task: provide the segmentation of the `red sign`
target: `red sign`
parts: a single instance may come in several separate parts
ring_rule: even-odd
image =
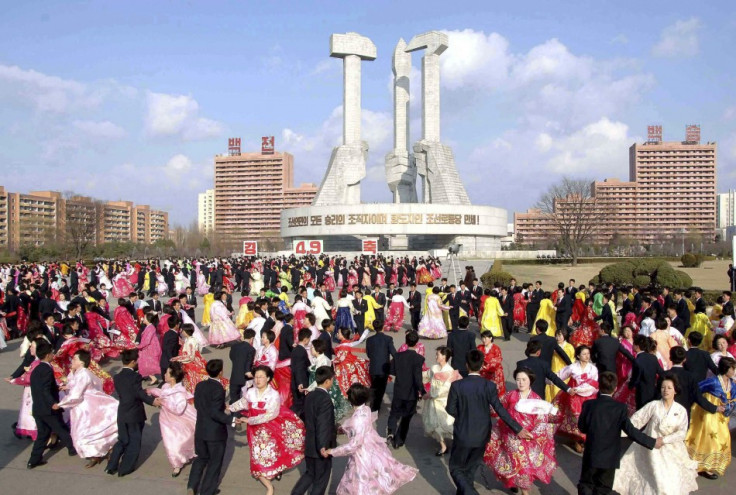
[[[275,147],[274,144],[274,136],[263,136],[262,139],[262,154],[274,154]]]
[[[243,255],[246,256],[256,256],[258,253],[258,248],[257,241],[244,241],[243,244]]]
[[[648,142],[654,142],[658,143],[662,142],[662,125],[649,125],[648,128]]]
[[[700,143],[700,125],[686,125],[686,137],[685,141],[689,143]]]
[[[376,255],[378,252],[378,238],[371,238],[369,239],[362,239],[362,254],[369,255]]]
[[[241,151],[241,138],[228,138],[228,148],[230,156],[235,156],[240,155]]]
[[[323,240],[295,240],[293,246],[293,250],[296,255],[315,255],[322,254],[323,250]]]

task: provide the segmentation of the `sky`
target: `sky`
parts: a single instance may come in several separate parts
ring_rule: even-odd
[[[442,141],[453,148],[456,164],[472,203],[506,208],[510,214],[532,207],[549,185],[565,175],[584,179],[628,178],[628,147],[646,139],[647,124],[663,125],[664,140],[683,141],[687,124],[701,124],[702,141],[718,142],[718,192],[736,188],[736,7],[732,1],[516,1],[288,1],[46,1],[4,2],[0,19],[0,184],[10,191],[53,190],[70,191],[107,200],[128,200],[169,211],[171,224],[187,225],[197,219],[197,194],[213,186],[213,156],[227,152],[227,138],[241,137],[243,151],[260,151],[261,136],[275,136],[276,149],[294,154],[296,182],[321,183],[333,147],[342,143],[342,60],[329,58],[329,35],[354,31],[370,38],[377,46],[377,60],[362,62],[363,139],[369,143],[367,175],[361,184],[363,202],[391,202],[385,178],[384,157],[393,148],[391,56],[398,40],[436,29],[448,33],[449,47],[441,56]],[[410,104],[412,142],[421,138],[421,54],[413,53]]]

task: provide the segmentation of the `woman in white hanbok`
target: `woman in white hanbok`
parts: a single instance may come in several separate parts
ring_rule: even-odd
[[[442,346],[436,349],[436,358],[437,364],[433,365],[430,371],[430,387],[429,394],[425,395],[426,402],[422,416],[425,434],[439,441],[441,449],[435,454],[439,456],[443,455],[447,449],[445,442],[445,438],[452,438],[453,432],[454,418],[446,412],[447,401],[452,382],[461,378],[457,370],[454,369],[447,363],[452,356],[452,352],[448,347]]]
[[[620,494],[651,495],[685,495],[697,490],[698,463],[690,459],[685,442],[688,426],[688,417],[685,408],[673,400],[680,388],[676,377],[669,377],[662,380],[661,391],[662,399],[649,402],[631,417],[631,421],[636,428],[645,427],[644,433],[655,438],[662,437],[664,445],[659,449],[649,450],[635,443],[631,445],[624,455],[616,472],[613,489]]]
[[[254,267],[251,271],[250,294],[253,295],[258,296],[261,290],[264,286],[263,278],[261,273]]]
[[[190,284],[189,278],[185,276],[182,271],[177,271],[175,275],[175,290],[177,294],[182,294],[185,290]]]

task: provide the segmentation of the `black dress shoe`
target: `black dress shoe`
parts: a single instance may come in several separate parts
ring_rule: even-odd
[[[30,461],[27,465],[27,469],[33,469],[37,467],[42,466],[47,464],[47,461],[40,461],[36,463],[30,463]]]
[[[707,479],[714,480],[718,479],[719,477],[719,475],[714,473],[710,473],[703,471],[702,471],[698,473],[698,475]]]
[[[394,442],[394,446],[393,444],[394,449],[398,449],[402,447],[403,447],[404,443],[402,442]]]
[[[68,451],[68,455],[71,457],[77,456],[78,454],[76,450],[77,449],[72,448],[72,449]]]
[[[107,468],[103,471],[107,474],[113,476],[117,474],[117,470],[113,469],[109,469]]]
[[[446,454],[447,450],[447,449],[443,450],[442,450],[435,453],[435,456],[440,457],[444,456]]]

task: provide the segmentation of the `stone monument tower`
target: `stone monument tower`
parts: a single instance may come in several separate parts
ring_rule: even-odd
[[[312,204],[316,206],[343,204],[360,204],[360,181],[366,176],[366,163],[368,144],[361,139],[361,60],[376,60],[376,47],[369,38],[351,32],[344,34],[333,34],[330,38],[330,57],[343,58],[344,64],[343,112],[343,144],[333,149],[330,161],[324,178]]]

